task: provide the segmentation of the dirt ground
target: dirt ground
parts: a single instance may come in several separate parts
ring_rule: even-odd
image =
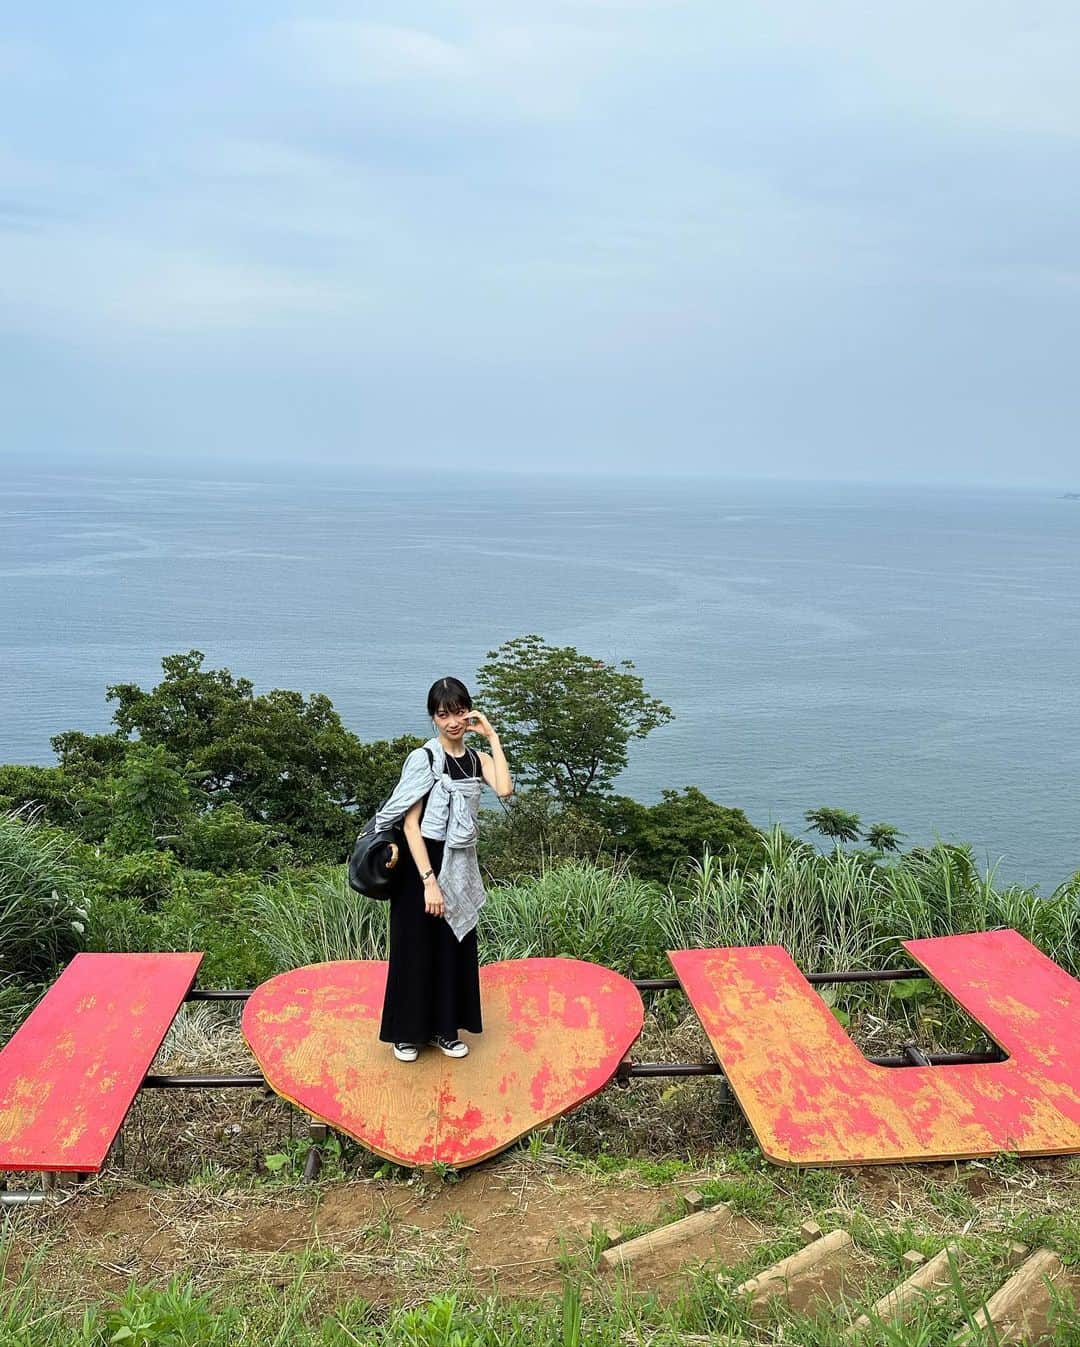
[[[487,1163],[455,1178],[337,1180],[317,1185],[263,1184],[235,1190],[192,1186],[145,1187],[131,1182],[86,1184],[53,1209],[20,1212],[9,1242],[8,1278],[24,1267],[68,1303],[90,1303],[122,1292],[130,1282],[163,1283],[176,1275],[199,1285],[239,1288],[254,1281],[284,1287],[308,1269],[318,1273],[330,1299],[361,1297],[375,1304],[423,1298],[433,1286],[529,1297],[560,1289],[565,1263],[601,1246],[605,1226],[633,1235],[683,1212],[682,1193],[694,1184],[692,1175],[670,1184],[643,1186],[631,1176],[591,1178],[531,1164],[524,1157]],[[647,1260],[635,1270],[635,1281],[661,1291],[677,1291],[681,1269],[708,1261],[724,1267],[741,1261],[763,1236],[762,1228],[740,1217],[721,1240],[712,1235]]]
[[[722,1172],[723,1163],[664,1182],[645,1181],[634,1169],[599,1175],[568,1168],[555,1156],[517,1152],[454,1175],[325,1179],[317,1184],[261,1182],[229,1187],[228,1180],[148,1186],[119,1176],[65,1191],[54,1206],[16,1211],[9,1219],[7,1278],[23,1270],[70,1306],[121,1295],[130,1282],[162,1284],[175,1277],[240,1298],[248,1288],[307,1286],[320,1307],[359,1297],[377,1306],[423,1300],[435,1288],[531,1298],[560,1290],[567,1265],[590,1266],[608,1228],[631,1236],[684,1213],[684,1193]],[[1072,1160],[1045,1160],[1004,1168],[977,1165],[869,1168],[839,1172],[829,1207],[816,1211],[823,1223],[846,1225],[855,1211],[887,1226],[949,1231],[1002,1228],[1017,1211],[1080,1210],[1080,1172]],[[793,1224],[811,1213],[812,1199],[794,1194],[779,1222],[740,1215],[720,1238],[713,1232],[635,1265],[630,1283],[667,1299],[678,1294],[690,1269],[705,1263],[720,1270],[745,1261],[762,1242],[790,1232]],[[793,1171],[765,1171],[781,1192]]]

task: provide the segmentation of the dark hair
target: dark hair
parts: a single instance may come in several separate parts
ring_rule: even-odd
[[[462,682],[452,677],[438,679],[432,686],[427,697],[427,709],[430,716],[449,711],[458,713],[472,709],[472,700],[468,690]]]

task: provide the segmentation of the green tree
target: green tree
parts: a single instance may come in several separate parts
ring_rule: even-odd
[[[497,729],[520,784],[546,787],[562,802],[579,806],[604,796],[627,763],[628,741],[642,738],[674,717],[670,708],[647,693],[630,660],[612,664],[582,654],[573,647],[550,647],[536,634],[510,640],[489,654],[477,677],[478,702]]]
[[[271,869],[279,869],[291,859],[291,852],[269,826],[246,818],[239,806],[233,802],[228,802],[207,812],[189,817],[170,845],[187,867],[219,874],[240,870],[259,873]]]
[[[48,823],[78,831],[84,814],[83,789],[80,781],[62,768],[15,764],[0,766],[0,812],[31,810]]]
[[[804,816],[810,827],[827,837],[840,842],[851,842],[857,840],[860,834],[861,822],[858,815],[840,809],[825,807],[820,807],[806,812]]]
[[[116,773],[108,777],[100,794],[107,823],[106,838],[111,848],[119,852],[153,849],[178,836],[192,812],[188,784],[162,744],[150,745],[140,743],[131,747]]]
[[[410,752],[424,744],[424,740],[414,735],[403,735],[390,740],[380,740],[360,744],[357,755],[356,814],[364,821],[371,817],[397,784],[403,763]]]
[[[119,766],[127,752],[127,738],[122,734],[89,734],[74,729],[55,736],[49,741],[60,762],[60,766],[72,779],[82,782],[102,778]]]
[[[671,789],[663,791],[661,801],[649,807],[627,797],[616,797],[603,811],[603,818],[609,832],[609,844],[628,857],[631,868],[642,877],[667,883],[675,871],[689,859],[699,859],[705,847],[724,864],[737,863],[742,870],[756,869],[765,858],[765,841],[741,810],[720,805],[712,800],[696,787],[688,786],[681,792]]]
[[[895,826],[888,823],[880,822],[868,826],[863,835],[870,847],[874,850],[884,852],[898,852],[903,834]]]
[[[124,778],[133,735],[144,748],[163,748],[170,763],[198,793],[202,809],[235,804],[249,821],[264,825],[302,860],[340,860],[356,831],[356,812],[373,795],[370,773],[375,769],[380,787],[383,779],[380,754],[344,728],[328,696],[279,689],[257,695],[249,679],[234,677],[228,669],[205,670],[203,653],[194,650],[162,659],[164,679],[149,692],[130,682],[109,687],[107,697],[116,703],[113,734],[90,736],[73,730],[52,740],[65,773],[86,783]]]

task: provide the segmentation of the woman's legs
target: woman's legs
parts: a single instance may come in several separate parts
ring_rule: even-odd
[[[475,929],[459,943],[446,920],[428,915],[424,909],[423,886],[410,856],[406,858],[396,894],[390,900],[390,959],[379,1038],[387,1042],[426,1043],[435,1036],[455,1039],[460,1030],[482,1033],[477,942]],[[436,872],[441,864],[443,843],[428,841],[429,856]]]

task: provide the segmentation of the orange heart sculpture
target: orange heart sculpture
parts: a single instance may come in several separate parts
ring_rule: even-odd
[[[479,970],[485,1033],[465,1036],[472,1051],[463,1059],[448,1059],[435,1048],[424,1048],[417,1063],[400,1063],[378,1036],[387,965],[377,961],[341,961],[303,967],[271,978],[250,996],[243,1014],[243,1032],[271,1087],[280,1095],[386,1158],[414,1167],[443,1163],[464,1167],[496,1153],[529,1131],[552,1120],[594,1095],[607,1084],[644,1025],[641,996],[629,980],[599,965],[573,959],[537,958],[490,964]]]

